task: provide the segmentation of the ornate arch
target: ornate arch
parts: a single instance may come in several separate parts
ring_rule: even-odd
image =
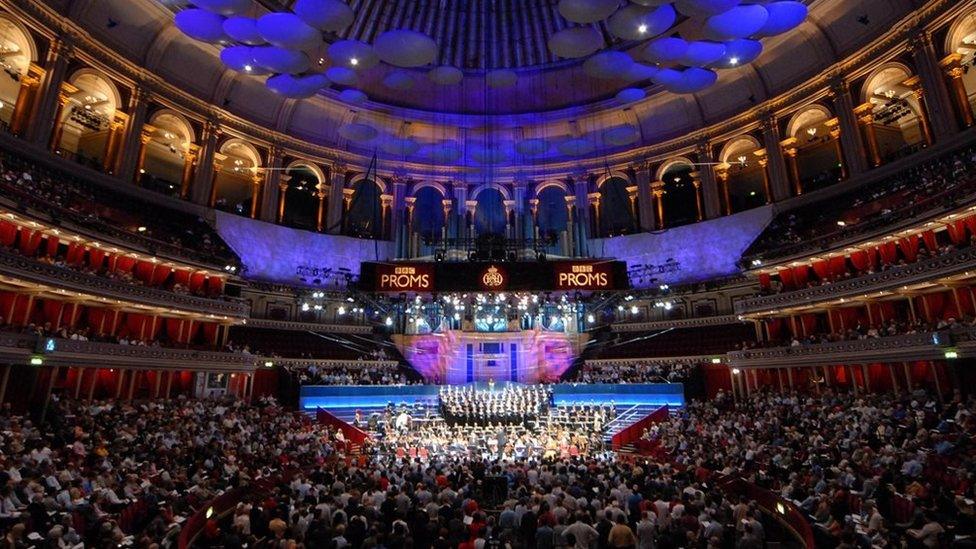
[[[939,57],[949,54],[956,53],[956,49],[962,42],[964,38],[970,34],[976,34],[976,10],[971,10],[956,18],[949,27],[944,44],[944,50]]]
[[[620,178],[628,182],[628,185],[630,185],[632,181],[629,175],[623,172],[615,171],[617,172],[613,172],[605,173],[598,178],[596,184],[596,188],[598,192],[603,184],[607,181],[614,178]]]
[[[261,154],[253,144],[241,138],[230,138],[222,143],[218,149],[221,154],[226,154],[229,149],[233,147],[239,147],[245,152],[244,156],[253,162],[253,168],[259,168],[263,165]]]
[[[795,137],[798,132],[804,127],[810,125],[811,121],[830,120],[834,115],[827,107],[818,103],[814,103],[799,109],[790,119],[787,125],[787,137]]]
[[[659,166],[655,173],[655,181],[663,181],[664,175],[672,168],[676,166],[686,165],[690,167],[694,170],[695,163],[686,157],[680,156],[682,157],[673,157],[666,160]]]
[[[306,160],[299,159],[291,162],[284,168],[285,173],[295,168],[304,168],[313,173],[317,179],[319,185],[323,185],[328,183],[324,173],[320,167],[313,163]]]
[[[899,70],[906,74],[904,78],[898,81],[899,85],[902,80],[915,74],[914,70],[909,66],[897,61],[891,61],[883,64],[870,73],[864,82],[859,96],[861,104],[868,102],[873,95],[873,90],[878,84],[874,81],[887,71]]]
[[[556,179],[554,180],[548,180],[537,183],[534,189],[535,196],[538,197],[546,188],[556,188],[563,192],[567,196],[572,196],[573,192],[566,181]]]
[[[512,199],[510,191],[503,185],[493,182],[489,182],[478,186],[470,193],[470,200],[476,200],[480,193],[488,189],[494,189],[498,191],[502,194],[504,200],[510,200]]]
[[[24,40],[24,44],[18,44],[18,46],[22,45],[26,47],[26,51],[28,63],[38,61],[38,51],[36,43],[29,29],[21,22],[6,15],[0,15],[0,24],[7,24],[13,27],[23,35]]]
[[[761,144],[756,138],[751,135],[746,134],[742,134],[731,139],[723,146],[718,157],[720,162],[728,162],[728,158],[732,155],[745,150],[749,150],[748,147],[752,147],[751,151],[763,148]]]
[[[103,82],[108,93],[107,99],[113,103],[113,109],[117,110],[121,108],[122,104],[121,96],[117,86],[112,79],[102,72],[91,68],[82,68],[72,73],[68,80],[69,83],[77,85],[78,81],[87,77],[93,77]]]
[[[446,187],[442,184],[435,181],[423,180],[425,181],[417,181],[413,186],[409,195],[412,197],[416,197],[421,190],[425,188],[432,188],[439,192],[443,198],[448,198],[448,193]]]
[[[349,178],[346,188],[355,188],[358,183],[367,179],[365,173],[359,173]],[[381,194],[389,194],[386,182],[382,177],[374,176],[371,180],[379,189]]]
[[[196,143],[196,133],[191,123],[185,116],[178,112],[168,108],[164,108],[153,113],[149,120],[149,124],[156,127],[160,127],[159,118],[166,117],[172,118],[178,132],[180,132],[187,143]]]

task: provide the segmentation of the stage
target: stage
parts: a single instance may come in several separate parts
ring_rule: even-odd
[[[300,407],[305,410],[313,411],[320,408],[328,410],[355,409],[375,409],[389,404],[413,406],[418,405],[437,406],[440,386],[433,385],[381,386],[326,386],[306,385],[301,388]],[[604,404],[613,402],[618,406],[667,406],[680,409],[685,403],[683,383],[655,384],[589,384],[563,383],[552,385],[554,405],[561,406]],[[488,390],[488,383],[475,383],[479,390]],[[508,382],[495,383],[495,390],[503,388]]]

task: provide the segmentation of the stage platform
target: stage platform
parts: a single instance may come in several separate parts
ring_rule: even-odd
[[[320,408],[328,410],[371,409],[382,408],[388,404],[412,406],[437,406],[439,385],[376,386],[331,386],[307,385],[302,387],[300,395],[300,408],[311,411]],[[683,408],[685,401],[683,383],[651,384],[588,384],[564,383],[550,385],[553,391],[554,404],[558,406],[588,405],[614,402],[618,407],[649,406],[657,407],[666,405],[672,408]],[[487,390],[489,384],[480,382],[473,384],[480,389]],[[495,383],[495,389],[499,390],[510,382]]]

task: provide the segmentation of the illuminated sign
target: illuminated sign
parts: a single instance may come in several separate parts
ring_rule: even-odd
[[[481,278],[481,281],[484,287],[488,289],[500,289],[504,287],[506,281],[504,273],[495,266],[490,266],[484,273]]]
[[[554,270],[556,275],[556,289],[567,290],[597,290],[610,289],[612,285],[612,265],[608,263],[563,263],[557,265]]]
[[[431,267],[416,265],[405,266],[389,265],[379,265],[377,270],[378,278],[377,291],[429,291],[433,289],[433,273]]]

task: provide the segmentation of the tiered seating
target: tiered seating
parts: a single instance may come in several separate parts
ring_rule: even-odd
[[[353,360],[371,358],[377,347],[369,342],[369,336],[360,336],[344,334],[309,332],[236,326],[230,330],[230,345],[253,354],[291,358],[327,359],[338,360]]]
[[[612,334],[607,340],[596,343],[598,347],[594,354],[596,359],[666,357],[719,354],[742,347],[744,343],[751,344],[755,342],[755,328],[748,324],[732,324],[728,325],[694,328],[686,328],[667,330],[647,334],[629,333]]]

